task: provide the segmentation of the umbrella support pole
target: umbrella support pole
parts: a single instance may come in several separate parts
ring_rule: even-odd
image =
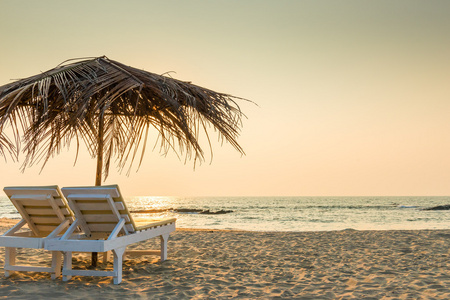
[[[101,186],[102,182],[102,178],[103,160],[103,146],[104,140],[103,135],[104,137],[104,117],[103,112],[101,112],[99,118],[98,140],[97,159],[97,166],[96,173],[95,186]]]
[[[97,267],[98,259],[98,253],[96,252],[92,252],[91,255],[91,264],[93,267]]]
[[[103,141],[104,129],[104,114],[102,111],[99,116],[98,141],[97,162],[97,166],[95,184],[97,186],[101,186],[102,177],[103,161],[103,145],[104,139]],[[98,253],[96,252],[92,252],[91,259],[91,266],[93,267],[97,267],[98,257]]]

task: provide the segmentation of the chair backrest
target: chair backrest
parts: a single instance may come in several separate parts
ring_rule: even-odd
[[[76,217],[82,230],[88,235],[94,236],[105,235],[111,233],[121,218],[125,219],[124,233],[131,233],[136,231],[136,226],[133,219],[128,210],[124,200],[120,192],[118,185],[109,185],[107,186],[71,187],[66,187],[61,189]]]
[[[60,225],[63,221],[67,219],[71,222],[74,220],[74,216],[67,203],[58,186],[54,186],[28,186],[6,187],[5,186],[4,191],[23,218],[27,223],[29,228],[34,234],[34,235],[39,237],[46,236]]]

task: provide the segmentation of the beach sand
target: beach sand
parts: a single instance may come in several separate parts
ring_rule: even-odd
[[[44,298],[59,299],[117,299],[121,298],[162,299],[225,299],[229,298],[252,299],[450,299],[450,230],[384,231],[364,231],[350,230],[323,232],[258,232],[178,229],[169,240],[169,258],[161,264],[157,256],[146,256],[124,260],[123,281],[120,285],[113,285],[110,277],[74,277],[70,282],[62,282],[60,278],[52,281],[47,273],[17,272],[8,278],[3,277],[4,247],[0,253],[0,297],[11,299],[39,299]],[[19,256],[31,263],[50,261],[50,256],[41,250],[22,249]],[[73,258],[74,267],[85,268],[90,265],[89,256],[81,254]],[[152,240],[134,245],[129,248],[158,248],[159,239]],[[0,232],[4,231],[17,221],[1,219]],[[113,267],[110,262],[107,267]]]

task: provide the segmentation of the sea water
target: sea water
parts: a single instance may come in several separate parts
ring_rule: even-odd
[[[365,230],[416,229],[450,229],[450,210],[424,210],[424,208],[450,204],[450,197],[150,197],[131,197],[126,199],[130,211],[137,212],[132,214],[141,218],[152,217],[177,217],[177,227],[184,228],[215,229],[230,229],[260,231],[324,231],[350,229]],[[15,218],[21,218],[7,197],[0,197],[0,217]],[[180,209],[195,210],[193,209],[215,211],[225,210],[231,212],[224,214],[206,214],[182,212],[176,212]],[[157,213],[145,213],[149,210],[161,210]]]

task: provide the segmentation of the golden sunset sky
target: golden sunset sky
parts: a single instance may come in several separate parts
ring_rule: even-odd
[[[241,108],[248,118],[244,120],[240,142],[247,154],[241,157],[229,144],[213,143],[214,156],[211,165],[207,141],[202,142],[206,150],[206,162],[196,167],[171,153],[165,158],[157,151],[148,151],[138,172],[135,165],[128,176],[113,169],[105,184],[119,183],[125,195],[222,196],[293,196],[450,195],[450,1],[379,0],[375,1],[291,0],[146,1],[142,0],[112,1],[0,0],[0,85],[45,71],[70,58],[103,56],[158,74],[173,71],[172,77],[222,92],[252,100],[259,106],[240,101]],[[0,186],[55,184],[62,186],[94,184],[96,162],[83,151],[74,168],[75,148],[70,148],[51,160],[41,173],[39,164],[20,173],[20,162],[0,161]],[[152,149],[155,139],[147,146]]]

